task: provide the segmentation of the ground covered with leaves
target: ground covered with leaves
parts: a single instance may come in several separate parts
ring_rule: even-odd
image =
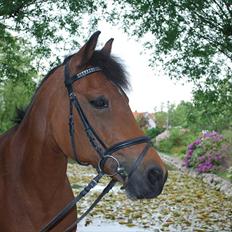
[[[146,228],[146,231],[192,231],[196,232],[207,231],[231,231],[232,225],[232,199],[211,188],[200,180],[189,176],[177,170],[170,170],[168,180],[162,194],[156,198],[151,200],[146,200],[132,201],[128,199],[124,191],[120,189],[120,185],[116,186],[84,220],[86,226],[93,226],[96,219],[104,224],[105,221],[115,223],[115,222],[137,230],[136,228]],[[84,186],[89,182],[92,177],[96,174],[92,168],[78,166],[75,164],[69,164],[68,169],[68,176],[76,196]],[[110,179],[104,178],[96,189],[90,192],[77,206],[79,215],[86,210],[89,205],[93,202]],[[101,232],[104,232],[104,228],[102,228]]]

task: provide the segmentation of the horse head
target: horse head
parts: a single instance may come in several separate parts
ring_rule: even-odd
[[[129,105],[129,100],[125,92],[128,88],[129,84],[126,73],[123,66],[111,54],[113,39],[110,39],[101,50],[95,50],[100,32],[95,32],[87,42],[78,52],[67,58],[61,68],[62,72],[60,72],[61,78],[55,82],[57,91],[56,100],[54,104],[51,122],[52,129],[56,143],[67,157],[78,160],[80,164],[90,164],[98,170],[103,172],[111,176],[116,180],[121,182],[129,196],[135,199],[152,198],[160,194],[162,190],[167,177],[167,171],[164,164],[155,150],[151,145],[149,138],[145,137],[143,132],[138,126]],[[68,127],[68,121],[70,121],[70,125]]]

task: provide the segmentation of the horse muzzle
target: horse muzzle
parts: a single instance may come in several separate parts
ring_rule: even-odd
[[[167,179],[167,170],[165,173],[162,169],[155,165],[150,166],[144,170],[140,168],[135,171],[127,180],[124,186],[129,198],[136,200],[137,199],[148,199],[156,197],[162,192],[165,183]]]

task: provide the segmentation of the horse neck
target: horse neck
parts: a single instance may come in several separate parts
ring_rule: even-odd
[[[46,80],[39,90],[34,99],[32,105],[15,133],[11,142],[12,150],[14,159],[15,171],[18,186],[25,194],[27,198],[31,198],[32,202],[36,202],[44,208],[51,206],[50,202],[55,200],[54,198],[62,199],[63,198],[71,197],[71,189],[66,176],[67,159],[56,143],[52,133],[50,118],[50,116],[52,109],[52,104],[54,104],[54,96],[56,93],[56,77],[54,81],[49,80],[51,77]]]
[[[40,136],[38,131],[33,129],[33,126],[27,125],[28,130],[19,131],[16,136],[20,138],[23,133],[24,139],[21,144],[22,148],[21,151],[17,152],[21,154],[21,159],[19,169],[21,180],[26,192],[30,192],[31,196],[38,195],[44,200],[49,200],[49,197],[54,197],[55,192],[63,189],[66,181],[66,176],[67,160],[62,152],[53,140],[48,128],[40,128],[40,130],[45,132],[40,133]]]

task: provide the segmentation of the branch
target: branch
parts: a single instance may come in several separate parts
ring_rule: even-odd
[[[192,29],[197,36],[198,34],[198,37],[205,39],[209,44],[213,45],[213,47],[217,46],[216,47],[220,53],[221,52],[223,54],[232,61],[232,56],[231,56],[228,54],[223,50],[224,49],[219,48],[225,45],[218,42],[219,41],[214,40],[211,38],[206,36],[202,33],[203,34],[200,34],[192,28]]]
[[[203,15],[202,15],[196,11],[193,12],[192,10],[193,15],[192,13],[193,17],[194,15],[194,14],[201,19],[202,22],[204,22],[210,26],[214,28],[219,29],[219,31],[221,31],[224,29],[217,25],[221,25],[219,23],[217,24],[213,23],[212,19],[211,19],[207,17],[209,15],[202,10]],[[196,7],[197,7],[197,5],[193,3]],[[220,14],[219,16],[221,16]]]
[[[227,4],[224,0],[223,2],[225,5],[232,19],[232,10],[230,8],[232,5],[232,3],[229,3],[229,0]]]
[[[217,1],[218,0],[212,0],[217,6],[221,11],[223,15],[225,15],[226,18],[229,19],[227,15],[224,11],[222,7]]]

